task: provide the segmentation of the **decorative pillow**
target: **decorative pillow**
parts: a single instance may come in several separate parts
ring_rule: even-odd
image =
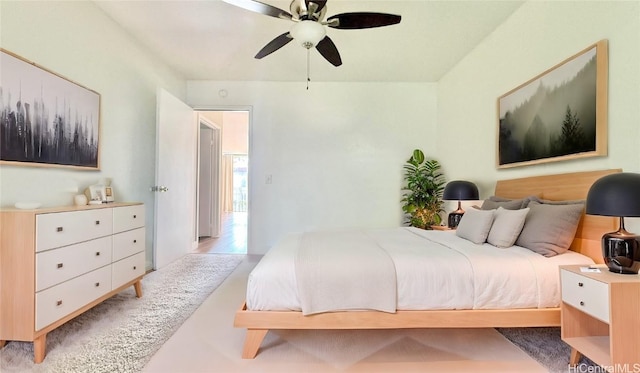
[[[584,204],[586,200],[564,200],[556,201],[552,200],[542,199],[536,196],[529,196],[531,197],[526,197],[531,201],[535,201],[541,204],[560,205],[580,204]]]
[[[493,210],[499,207],[510,210],[517,210],[522,208],[523,201],[522,199],[512,200],[508,200],[496,201],[491,199],[484,200],[484,201],[481,207],[482,210]]]
[[[477,244],[481,244],[485,242],[491,228],[494,218],[494,214],[495,210],[479,210],[472,208],[467,210],[466,210],[457,227],[456,231],[456,235],[460,237],[468,240]]]
[[[525,220],[524,226],[515,244],[529,249],[544,256],[549,257],[557,255],[567,251],[574,237],[581,217],[584,209],[584,201],[573,201],[573,204],[542,204],[534,200],[528,204],[530,210]]]
[[[522,231],[526,217],[530,209],[526,208],[517,210],[509,210],[502,207],[498,207],[495,213],[494,220],[487,238],[487,242],[497,247],[503,248],[513,246],[513,245]]]

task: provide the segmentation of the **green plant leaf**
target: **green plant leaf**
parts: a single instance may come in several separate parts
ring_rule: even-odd
[[[413,151],[413,155],[412,158],[418,163],[416,164],[421,164],[424,162],[425,158],[424,154],[420,149],[416,149]]]
[[[437,160],[431,159],[425,159],[424,153],[419,149],[415,149],[412,155],[403,167],[404,171],[404,179],[406,183],[403,187],[402,209],[407,215],[407,224],[425,229],[431,225],[437,225],[441,223],[441,218],[439,214],[444,211],[442,198],[445,182],[444,175],[440,170],[441,166]]]

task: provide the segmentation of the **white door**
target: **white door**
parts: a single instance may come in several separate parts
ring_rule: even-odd
[[[212,127],[212,150],[211,154],[212,176],[211,183],[212,187],[211,216],[211,233],[212,237],[219,237],[221,233],[221,214],[220,203],[221,193],[220,188],[221,182],[220,182],[222,147],[221,129],[216,127]]]
[[[196,182],[197,124],[194,112],[190,107],[163,89],[159,89],[157,96],[156,155],[155,216],[154,247],[154,268],[158,269],[192,251],[195,240]]]
[[[212,208],[213,193],[212,188],[212,157],[213,131],[208,127],[200,123],[200,142],[199,178],[198,199],[199,205],[198,232],[199,237],[212,237],[212,217],[213,213]]]
[[[200,123],[199,178],[198,201],[199,206],[198,221],[198,237],[219,237],[221,228],[220,195],[220,180],[221,144],[221,129],[214,124],[200,117]]]

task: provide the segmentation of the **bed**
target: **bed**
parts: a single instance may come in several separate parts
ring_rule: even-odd
[[[419,328],[533,327],[560,326],[560,309],[544,299],[557,298],[556,287],[536,285],[536,289],[551,288],[551,294],[537,293],[529,299],[505,309],[499,299],[485,299],[482,304],[465,304],[468,300],[454,300],[458,303],[441,306],[415,303],[416,293],[424,290],[406,291],[406,284],[410,284],[411,276],[402,281],[402,274],[398,273],[398,310],[386,310],[383,301],[379,307],[362,307],[367,310],[322,312],[322,308],[302,313],[300,302],[305,303],[304,297],[296,297],[294,286],[286,279],[294,270],[289,262],[283,269],[279,268],[275,271],[280,276],[269,280],[280,285],[270,290],[248,287],[247,300],[236,313],[234,326],[248,329],[242,353],[243,358],[250,359],[256,356],[263,339],[269,330],[282,329],[384,329]],[[497,181],[494,195],[510,199],[516,199],[535,196],[545,200],[560,201],[583,200],[593,182],[602,176],[622,170],[616,169],[531,177]],[[585,259],[602,264],[600,240],[603,233],[615,230],[617,223],[616,218],[586,215],[582,214],[568,253],[552,257],[555,267],[554,271],[557,278],[557,266],[567,264],[583,264]],[[404,242],[426,240],[444,241],[444,245],[453,240],[455,233],[438,231],[418,231],[413,228],[404,228],[390,233],[402,235],[400,241]],[[526,258],[528,264],[522,265],[535,267],[541,256],[510,248],[512,255]],[[274,252],[292,251],[300,237],[292,234]],[[254,270],[258,272],[269,272],[272,265],[263,265],[262,260]],[[286,256],[269,252],[265,257],[276,257],[274,262],[285,261]],[[467,272],[481,272],[482,267],[477,268]],[[460,258],[469,254],[455,252]],[[276,299],[275,303],[269,303],[269,299]],[[344,236],[348,240],[352,236]]]

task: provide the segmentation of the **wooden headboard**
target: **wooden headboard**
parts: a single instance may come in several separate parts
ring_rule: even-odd
[[[605,170],[548,175],[506,180],[499,180],[496,184],[495,195],[507,198],[522,198],[534,195],[542,199],[555,200],[576,200],[585,199],[592,184],[598,179],[603,176],[621,171],[621,169],[611,169]],[[618,218],[583,214],[574,239],[570,249],[590,257],[597,263],[603,263],[601,248],[601,238],[604,233],[614,231],[618,228]]]

